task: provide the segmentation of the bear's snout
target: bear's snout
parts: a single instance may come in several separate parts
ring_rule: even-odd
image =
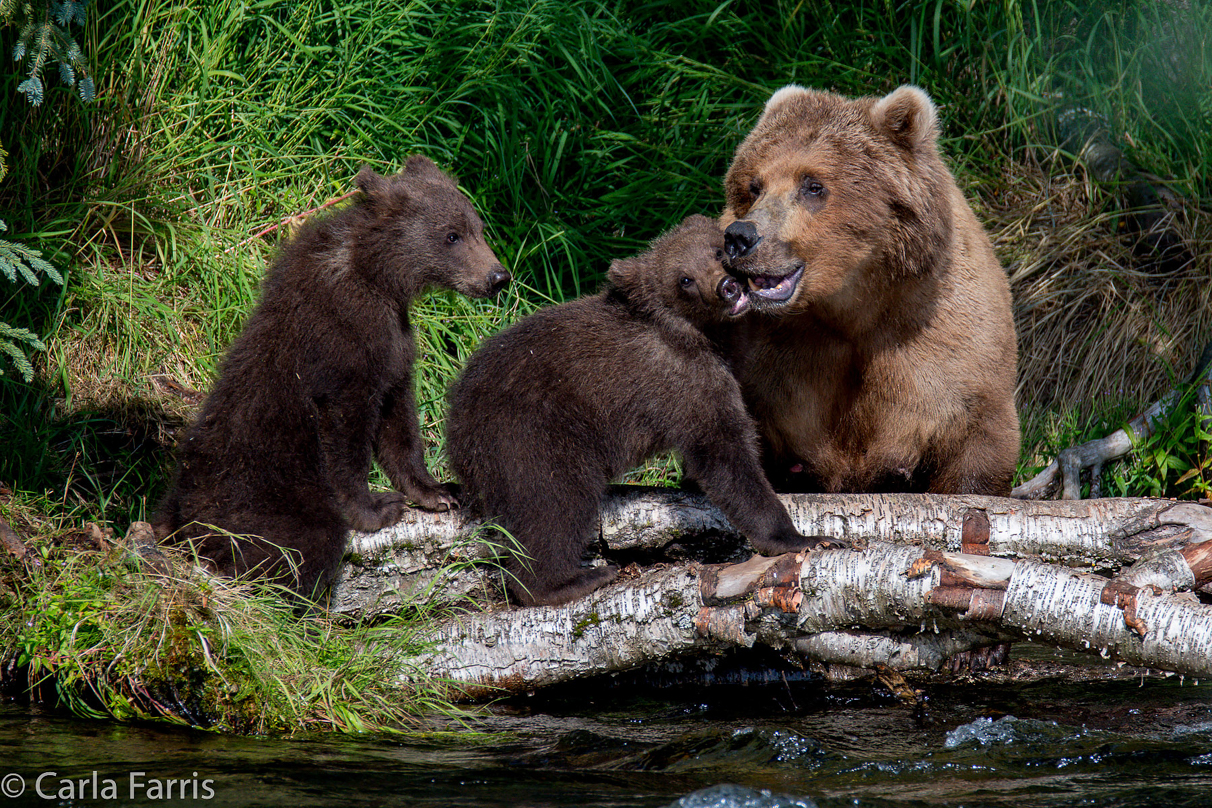
[[[748,310],[749,306],[749,298],[743,285],[735,277],[727,276],[718,284],[717,291],[719,297],[730,306],[726,311],[727,317],[736,317]]]
[[[740,220],[734,222],[727,227],[724,234],[725,249],[730,259],[743,257],[753,250],[762,239],[758,233],[756,225],[752,221]]]
[[[494,295],[501,291],[511,280],[511,274],[502,267],[499,266],[489,273],[486,279],[489,287],[488,296]]]

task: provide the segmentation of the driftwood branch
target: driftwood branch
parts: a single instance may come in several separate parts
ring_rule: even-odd
[[[1062,499],[1071,500],[1081,499],[1081,473],[1088,469],[1090,473],[1092,499],[1099,498],[1101,473],[1104,464],[1128,454],[1136,444],[1153,434],[1182,398],[1184,390],[1177,389],[1169,392],[1139,415],[1129,421],[1125,427],[1103,438],[1090,441],[1064,450],[1041,473],[1012,490],[1012,497],[1026,499],[1039,499],[1052,495],[1059,485]],[[1196,405],[1202,415],[1202,423],[1205,430],[1212,428],[1212,341],[1205,346],[1187,386],[1196,385]]]

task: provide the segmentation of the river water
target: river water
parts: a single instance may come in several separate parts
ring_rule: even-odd
[[[927,685],[924,709],[908,707],[871,680],[838,685],[801,675],[704,683],[661,687],[651,678],[615,677],[502,702],[471,717],[468,731],[418,738],[366,737],[246,738],[160,725],[127,725],[38,714],[25,705],[0,705],[0,806],[11,805],[434,806],[664,806],[706,788],[730,783],[754,790],[749,801],[717,791],[685,801],[696,806],[1014,806],[1212,806],[1212,685],[1174,678],[1134,676],[1108,665],[1074,679],[1073,672],[1023,682],[1004,675]]]

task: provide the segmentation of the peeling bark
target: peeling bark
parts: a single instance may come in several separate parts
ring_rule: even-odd
[[[1099,651],[1124,661],[1198,675],[1212,673],[1212,610],[1188,591],[1212,581],[1212,509],[1193,503],[1143,499],[1042,502],[975,496],[891,495],[785,495],[781,498],[802,533],[850,538],[856,550],[826,550],[770,558],[754,556],[721,514],[700,495],[679,491],[622,487],[606,500],[598,549],[608,561],[626,567],[617,582],[567,606],[509,609],[484,572],[492,552],[475,539],[478,524],[463,514],[410,514],[401,524],[375,534],[356,534],[333,602],[350,614],[382,611],[427,586],[429,602],[496,601],[487,611],[465,611],[441,626],[430,667],[470,697],[533,689],[573,678],[633,668],[648,661],[739,646],[769,645],[835,671],[861,666],[937,669],[949,655],[1012,639],[1033,638],[1082,651]],[[710,554],[727,557],[726,563],[706,563]]]
[[[995,497],[894,494],[880,495],[794,495],[779,495],[800,532],[841,538],[861,543],[869,539],[900,542],[954,552],[965,548],[1011,558],[1041,558],[1073,566],[1115,571],[1158,549],[1185,547],[1197,530],[1212,531],[1212,510],[1190,502],[1124,498],[1083,501],[1026,501]],[[460,512],[433,514],[413,510],[398,524],[373,534],[355,533],[332,596],[332,610],[349,615],[389,613],[408,601],[458,601],[471,597],[486,602],[500,597],[487,561],[494,551],[475,537],[479,523]],[[704,496],[676,490],[621,486],[615,488],[602,509],[600,550],[609,561],[626,565],[639,553],[646,560],[684,560],[717,561],[750,555],[744,540]],[[455,569],[442,567],[452,561],[458,563]]]
[[[711,567],[693,563],[631,576],[567,606],[466,614],[442,629],[438,640],[442,650],[429,665],[470,698],[504,690],[517,692],[581,676],[629,669],[650,660],[691,651],[761,643],[793,652],[818,663],[856,667],[882,665],[892,669],[936,669],[952,654],[1007,639],[1032,639],[1140,665],[1200,676],[1212,675],[1212,609],[1189,594],[1171,595],[1142,586],[1123,599],[1106,602],[1110,579],[1032,560],[1009,560],[873,541],[865,551],[823,550]],[[1202,545],[1192,555],[1202,562],[1210,550]]]

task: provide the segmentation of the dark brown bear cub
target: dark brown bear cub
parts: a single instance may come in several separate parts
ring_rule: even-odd
[[[310,224],[283,249],[264,280],[261,302],[223,360],[220,376],[180,447],[177,474],[156,518],[157,535],[190,542],[225,575],[252,570],[284,582],[306,597],[322,595],[340,559],[349,528],[373,532],[400,520],[408,499],[429,510],[447,510],[457,502],[426,470],[414,399],[413,368],[415,348],[409,322],[409,302],[427,287],[451,288],[474,297],[488,297],[511,279],[484,240],[482,223],[466,196],[428,159],[414,155],[399,175],[384,177],[365,167],[355,180],[362,193],[356,203],[335,216]],[[371,492],[367,479],[373,454],[397,491]]]
[[[713,220],[694,215],[652,244],[650,252],[611,264],[608,289],[598,294],[542,310],[484,342],[452,389],[446,451],[473,507],[511,533],[529,558],[514,556],[509,564],[511,593],[524,605],[557,604],[581,597],[616,577],[616,567],[580,568],[581,555],[597,534],[600,503],[609,483],[654,453],[674,448],[683,456],[685,471],[761,553],[779,554],[815,546],[820,540],[800,535],[767,481],[758,460],[755,426],[743,407],[740,388],[704,332],[747,310],[747,293],[723,270],[723,235]]]

